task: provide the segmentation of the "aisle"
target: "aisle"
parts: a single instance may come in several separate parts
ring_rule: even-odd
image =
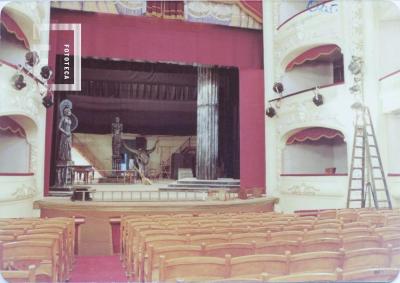
[[[121,261],[119,260],[119,256],[77,256],[71,276],[70,281],[71,283],[76,282],[127,282],[124,269],[122,267]]]

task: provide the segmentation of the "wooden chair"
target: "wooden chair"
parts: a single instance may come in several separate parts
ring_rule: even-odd
[[[301,243],[301,239],[300,237],[297,241],[287,240],[273,240],[265,242],[257,243],[256,246],[256,254],[277,254],[281,255],[288,251],[291,253],[298,253],[300,248]]]
[[[223,257],[227,254],[231,255],[233,257],[252,255],[255,254],[255,249],[256,243],[254,242],[250,243],[242,242],[244,243],[234,242],[232,243],[224,243],[209,245],[205,245],[204,251],[204,255],[206,256],[217,257]]]
[[[147,253],[145,256],[141,279],[145,282],[149,282],[158,281],[158,277],[159,259],[162,254],[166,260],[173,259],[173,258],[190,257],[203,256],[205,247],[200,245],[178,245],[159,247],[154,247],[151,245],[148,246]]]
[[[396,268],[400,268],[400,247],[396,247],[396,248],[391,249],[391,265],[389,266]]]
[[[388,216],[386,220],[386,221],[385,225],[388,226],[400,226],[400,216]]]
[[[368,249],[350,250],[348,251],[344,249],[343,269],[345,272],[350,271],[361,269],[390,267],[391,256],[391,250],[388,248],[366,248]]]
[[[378,248],[382,247],[382,241],[380,237],[375,235],[376,236],[356,236],[352,237],[342,238],[342,247],[346,250],[354,250],[368,248]]]
[[[7,242],[11,242],[16,240],[16,236],[14,235],[0,235],[0,242],[4,242],[3,243]]]
[[[322,210],[324,211],[319,211],[317,214],[317,218],[320,219],[335,219],[337,215],[337,211],[335,210]]]
[[[400,247],[400,234],[388,234],[390,235],[385,235],[381,236],[382,240],[382,247],[386,247],[390,244],[393,248]]]
[[[333,282],[338,281],[339,277],[337,273],[299,273],[288,275],[269,278],[266,279],[265,282]]]
[[[334,222],[330,222],[332,223],[317,223],[313,225],[313,229],[316,230],[323,229],[327,229],[338,230],[342,228],[342,224],[340,223]]]
[[[268,233],[268,239],[271,240],[291,240],[295,241],[299,239],[297,238],[303,238],[304,234],[304,232],[298,231],[284,231],[280,232]]]
[[[184,281],[205,281],[216,280],[229,277],[230,262],[231,258],[228,256],[224,258],[210,257],[186,257],[166,260],[164,256],[160,256],[159,282],[176,282],[177,280]]]
[[[358,227],[360,228],[354,228],[342,229],[340,232],[340,236],[344,238],[359,236],[368,236],[372,234],[373,233],[373,229],[369,228],[364,228]]]
[[[195,245],[206,244],[206,245],[222,243],[229,242],[231,241],[231,238],[232,234],[230,233],[226,234],[208,234],[196,235],[190,236],[190,244]]]
[[[400,226],[388,226],[384,227],[380,227],[375,229],[374,232],[376,234],[383,235],[381,236],[392,235],[400,235]]]
[[[384,226],[387,221],[385,215],[376,213],[370,213],[366,214],[362,214],[359,216],[358,221],[364,222],[368,222],[372,225],[377,226],[375,227],[380,227]]]
[[[343,256],[343,252],[322,251],[318,252],[310,252],[290,255],[289,260],[289,270],[290,274],[295,273],[309,272],[326,273],[335,272],[336,268],[340,267]]]
[[[368,222],[354,221],[356,222],[343,223],[342,225],[342,229],[360,228],[371,228],[371,224]]]
[[[249,243],[254,242],[264,242],[268,240],[268,234],[266,233],[259,233],[261,232],[255,233],[250,232],[248,233],[231,234],[231,241],[234,242],[245,243],[245,242]]]
[[[318,230],[305,231],[305,232],[302,238],[304,239],[302,240],[310,240],[324,238],[336,238],[338,239],[340,234],[339,230],[335,229],[316,229]]]
[[[53,241],[46,241],[42,240],[40,241],[24,241],[12,242],[3,244],[3,258],[4,264],[17,269],[27,269],[30,265],[34,264],[37,268],[35,272],[35,276],[43,276],[55,282],[58,282],[58,276],[57,255],[55,246]]]
[[[344,223],[354,222],[358,220],[359,216],[357,212],[351,210],[347,211],[339,210],[337,213],[337,219],[339,219]]]
[[[3,278],[8,282],[12,283],[23,282],[35,283],[36,281],[35,274],[36,266],[34,265],[29,265],[27,269],[28,270],[8,270],[4,271],[0,270],[0,273]]]
[[[344,272],[342,275],[342,280],[346,282],[391,282],[398,276],[399,270],[398,268],[372,268],[370,269],[362,269],[348,272]]]
[[[18,235],[25,234],[26,230],[27,229],[1,229],[0,231],[0,235],[11,235],[13,236]]]
[[[235,257],[231,259],[230,277],[237,278],[258,278],[259,275],[264,272],[275,275],[275,276],[288,274],[288,253],[285,255],[263,254],[259,254],[239,257]]]
[[[307,240],[301,242],[301,252],[309,252],[328,251],[337,251],[342,247],[342,243],[340,239],[336,238],[321,238],[317,239],[313,239]]]

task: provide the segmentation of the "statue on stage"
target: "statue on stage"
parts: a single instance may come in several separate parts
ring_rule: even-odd
[[[61,102],[59,107],[60,111],[60,120],[58,128],[60,135],[58,151],[57,170],[57,186],[66,187],[73,185],[73,162],[71,157],[72,143],[72,132],[77,128],[78,124],[78,120],[76,116],[72,113],[72,102],[66,99]]]
[[[119,172],[114,172],[120,170],[121,156],[122,135],[123,129],[123,125],[120,121],[120,118],[117,116],[114,123],[112,123],[112,169],[116,171],[113,171],[113,175],[115,175],[115,173],[119,174]]]

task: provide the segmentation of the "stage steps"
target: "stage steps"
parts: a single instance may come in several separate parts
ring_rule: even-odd
[[[227,178],[223,178],[215,180],[198,180],[195,178],[185,178],[177,181],[168,185],[167,187],[158,189],[161,191],[202,191],[217,190],[238,191],[240,188],[240,180]]]

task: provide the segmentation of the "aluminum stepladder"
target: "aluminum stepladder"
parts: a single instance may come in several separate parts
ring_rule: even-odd
[[[392,207],[390,196],[380,154],[374,129],[369,109],[360,104],[353,107],[357,110],[352,153],[351,166],[349,176],[347,203],[347,208],[365,208],[367,204],[367,200],[369,200],[368,207],[372,206],[378,209],[391,209]]]

